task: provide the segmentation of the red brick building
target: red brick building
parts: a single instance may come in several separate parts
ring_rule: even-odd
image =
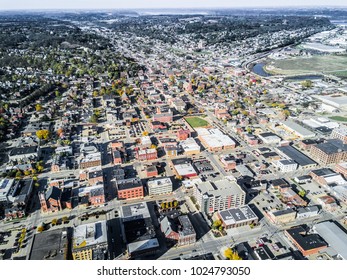
[[[143,198],[144,196],[144,189],[140,178],[132,178],[130,179],[125,179],[117,181],[117,183],[118,199],[122,200],[123,199],[130,199]]]
[[[141,160],[139,161],[152,160],[157,159],[157,150],[155,149],[147,149],[143,150],[140,150],[136,151],[136,159]]]
[[[190,137],[191,137],[191,133],[190,130],[186,129],[188,130],[186,130],[181,129],[177,131],[177,137],[179,141],[185,140]]]

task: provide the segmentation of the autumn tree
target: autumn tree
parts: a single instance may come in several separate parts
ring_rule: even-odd
[[[42,139],[47,140],[49,138],[50,134],[48,130],[38,130],[36,133],[37,136],[41,141]]]
[[[40,104],[36,104],[35,107],[36,111],[38,111],[38,112],[42,110],[42,105]]]
[[[224,253],[225,257],[230,260],[241,260],[243,259],[239,256],[237,251],[230,248],[229,248],[225,250]]]

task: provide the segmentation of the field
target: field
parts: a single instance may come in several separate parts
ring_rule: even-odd
[[[337,121],[343,122],[347,122],[347,117],[337,116],[331,116],[333,117],[328,117],[331,119]]]
[[[185,119],[189,125],[193,128],[201,127],[205,127],[209,125],[209,123],[205,120],[198,117],[189,117],[185,118]]]
[[[297,57],[288,59],[278,60],[272,60],[265,66],[265,70],[273,74],[282,75],[290,75],[313,74],[317,74],[321,73],[328,74],[334,74],[338,76],[342,76],[346,75],[347,67],[347,56],[327,55],[323,56],[317,55],[318,56],[306,57]]]

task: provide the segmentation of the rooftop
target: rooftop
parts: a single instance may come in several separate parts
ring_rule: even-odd
[[[291,146],[285,146],[281,147],[277,147],[278,150],[285,155],[290,159],[291,159],[298,163],[299,165],[304,167],[310,165],[316,165],[316,162],[314,161],[310,158],[293,147]]]
[[[237,223],[241,221],[250,221],[258,218],[257,216],[248,205],[247,205],[237,208],[229,209],[222,211],[219,212],[219,214],[223,220],[227,225],[231,225]]]
[[[308,234],[305,229],[301,226],[299,226],[286,230],[287,234],[291,236],[302,249],[306,251],[319,248],[323,248],[327,247],[327,246],[326,242],[322,239],[320,235],[316,234]]]
[[[85,224],[80,225],[74,228],[73,239],[73,248],[76,249],[82,249],[86,247],[92,246],[100,244],[105,243],[107,242],[107,238],[106,221],[100,221],[100,222]]]

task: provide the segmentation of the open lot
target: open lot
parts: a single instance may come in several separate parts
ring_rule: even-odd
[[[191,127],[195,128],[198,127],[205,127],[209,125],[209,123],[205,120],[199,117],[189,117],[185,118],[185,119]]]
[[[273,74],[291,75],[310,74],[318,73],[335,74],[339,73],[343,74],[347,69],[347,56],[343,56],[331,55],[322,56],[316,55],[318,56],[306,57],[297,57],[288,59],[278,60],[272,60],[265,66],[265,70]]]

